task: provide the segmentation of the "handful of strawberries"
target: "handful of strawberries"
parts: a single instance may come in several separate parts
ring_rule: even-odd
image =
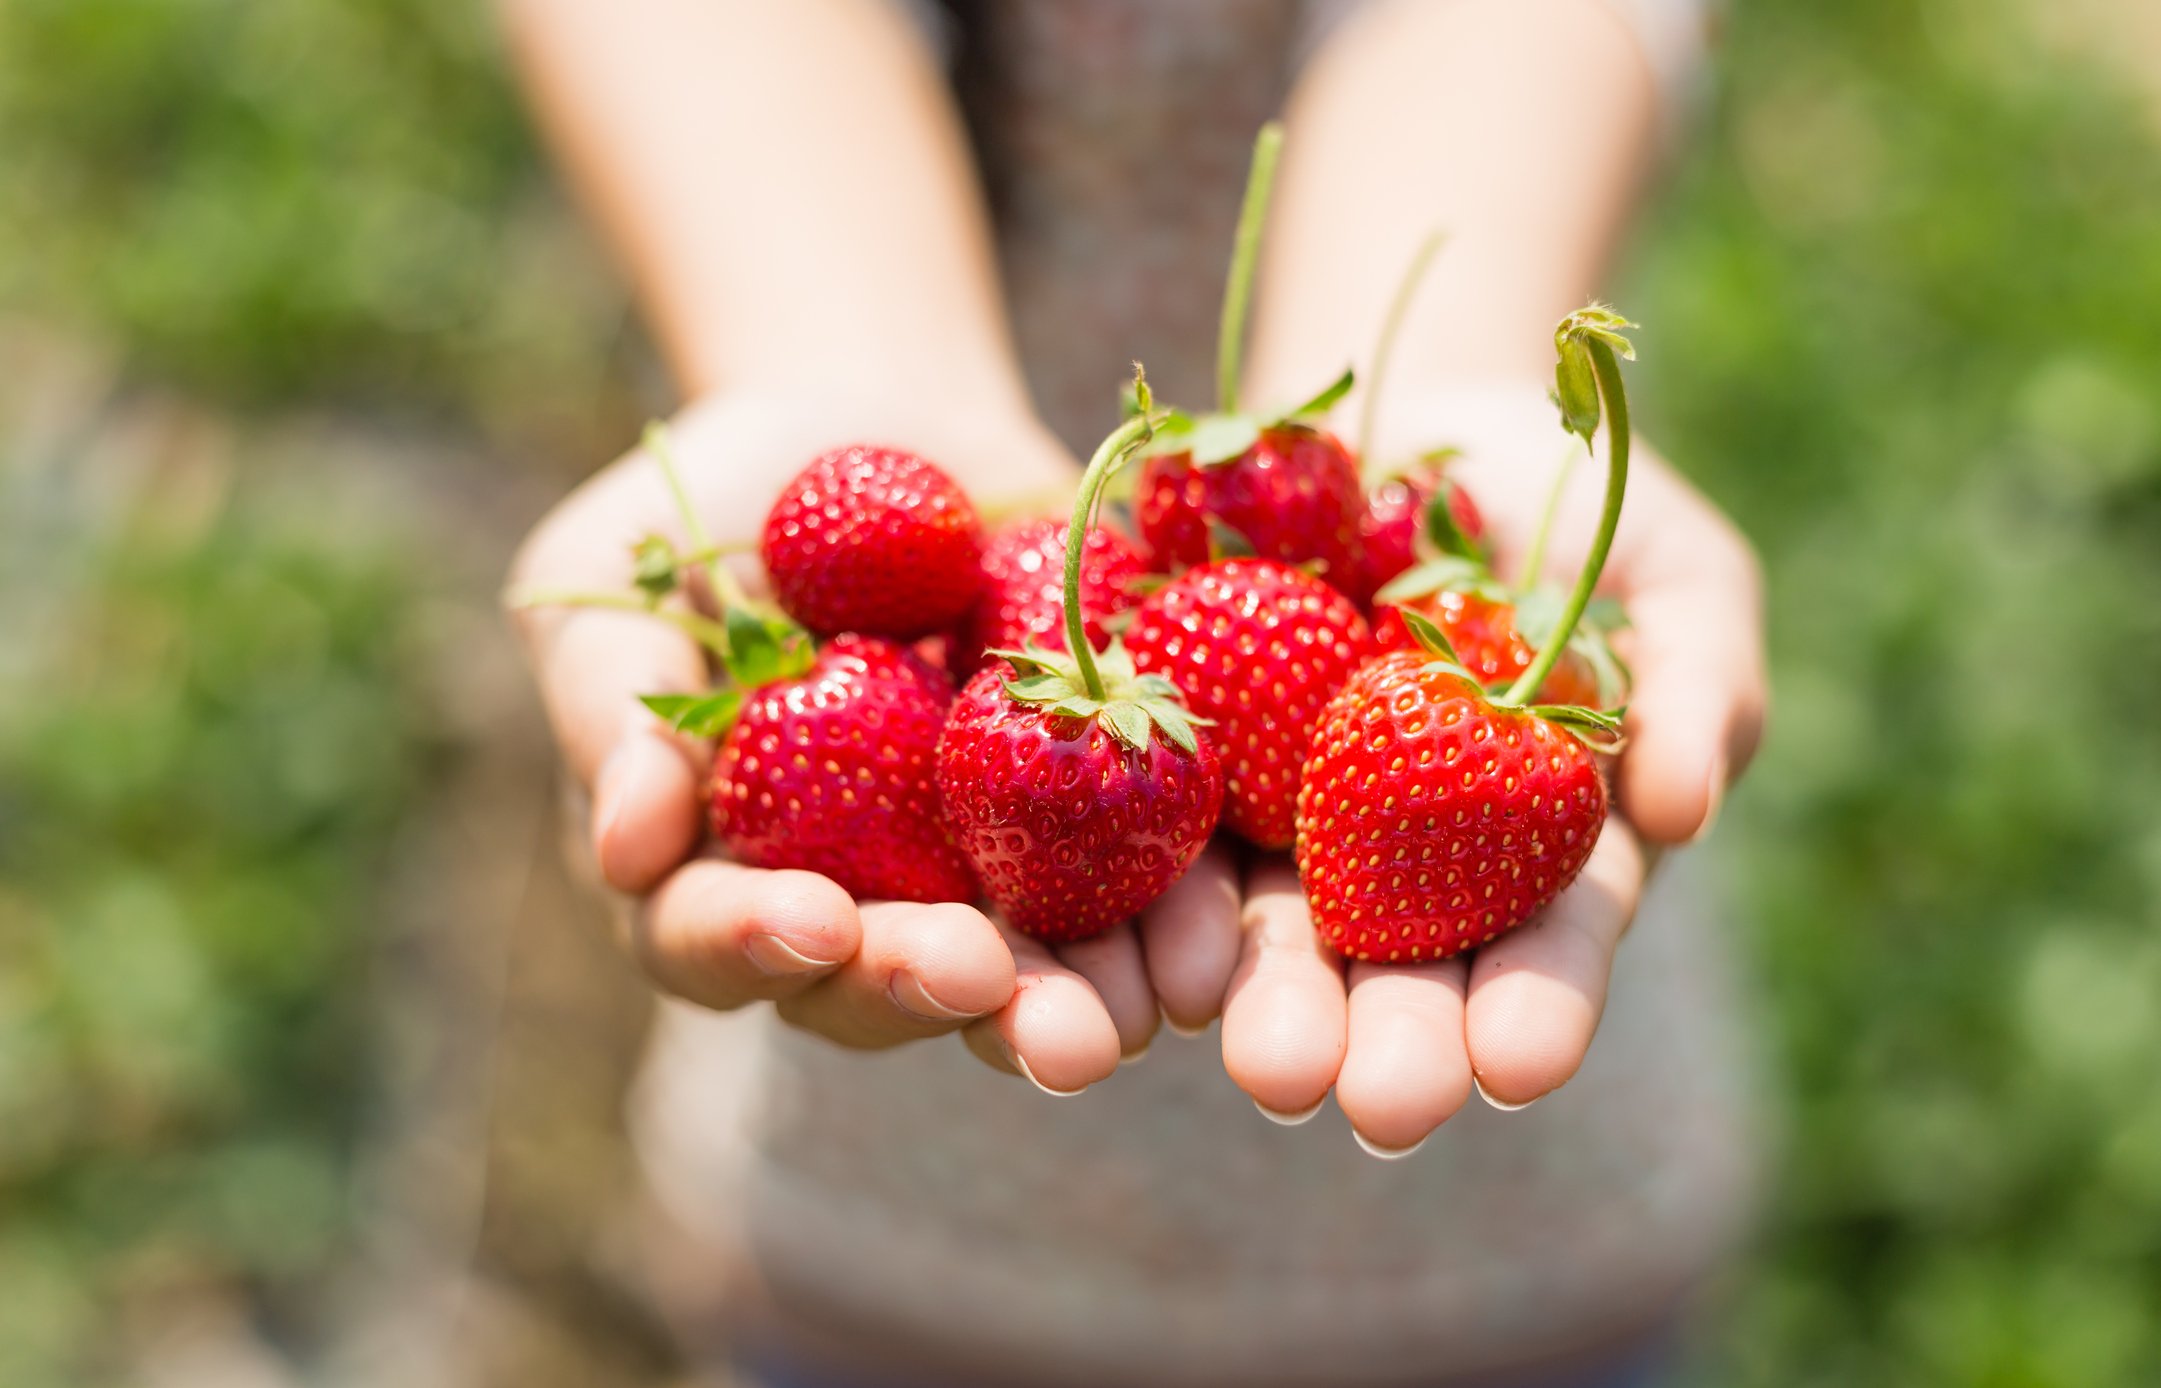
[[[1219,410],[1201,415],[1159,406],[1137,366],[1124,421],[1094,453],[1068,519],[1024,518],[991,530],[953,478],[922,456],[864,443],[811,460],[767,515],[759,548],[774,600],[755,600],[736,583],[684,501],[689,550],[651,536],[636,551],[642,601],[704,643],[724,678],[712,692],[646,699],[673,727],[717,742],[708,788],[712,835],[730,856],[756,867],[813,870],[865,899],[990,902],[1014,928],[1050,942],[1084,939],[1133,916],[1178,880],[1220,828],[1263,850],[1293,849],[1321,938],[1350,959],[1405,963],[1447,958],[1522,925],[1577,876],[1599,836],[1609,802],[1599,756],[1616,750],[1627,674],[1608,648],[1591,599],[1620,511],[1628,463],[1629,421],[1617,358],[1633,356],[1620,317],[1593,306],[1559,325],[1556,399],[1564,427],[1586,441],[1608,429],[1605,505],[1587,563],[1567,594],[1516,592],[1489,568],[1477,507],[1432,458],[1364,485],[1360,460],[1324,425],[1351,373],[1292,410],[1241,413],[1235,391],[1253,254],[1279,134],[1270,126],[1258,148],[1224,311]],[[1132,534],[1100,518],[1108,484],[1132,466]],[[704,587],[705,613],[662,603],[687,585]],[[683,502],[664,434],[647,442]]]

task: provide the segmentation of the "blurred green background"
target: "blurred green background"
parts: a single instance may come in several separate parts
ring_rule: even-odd
[[[485,1326],[478,1374],[529,1384],[671,1381],[598,1212],[626,1180],[613,1111],[641,1004],[554,882],[542,737],[490,604],[517,529],[664,400],[617,286],[552,191],[502,74],[484,12],[421,1],[16,0],[0,23],[0,1384],[398,1382],[459,1326]],[[1727,834],[1791,1111],[1775,1206],[1707,1351],[1706,1384],[2088,1388],[2161,1382],[2161,732],[2150,717],[2161,651],[2161,18],[2100,0],[1738,0],[1728,18],[1716,106],[1652,212],[1615,297],[1642,321],[1648,427],[1758,541],[1773,580],[1775,731]]]

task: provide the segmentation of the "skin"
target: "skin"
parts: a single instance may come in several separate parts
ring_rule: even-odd
[[[1220,1019],[1225,1070],[1265,1111],[1300,1115],[1333,1093],[1369,1149],[1407,1150],[1460,1108],[1477,1083],[1498,1100],[1524,1103],[1567,1081],[1583,1060],[1652,849],[1697,836],[1757,740],[1763,697],[1754,561],[1729,525],[1639,444],[1637,477],[1606,585],[1631,605],[1639,685],[1619,777],[1622,804],[1583,878],[1534,924],[1464,961],[1414,968],[1345,967],[1318,944],[1289,863],[1216,847],[1134,925],[1052,951],[968,907],[858,902],[814,874],[752,870],[702,855],[697,787],[710,751],[659,729],[634,696],[704,684],[704,661],[674,630],[631,614],[523,611],[516,617],[569,771],[592,795],[589,841],[601,876],[622,897],[624,942],[660,989],[716,1009],[773,1001],[784,1020],[850,1045],[876,1048],[957,1030],[972,1053],[1053,1093],[1077,1092],[1148,1048],[1160,1020],[1188,1032]],[[545,132],[634,282],[690,405],[672,427],[692,497],[721,545],[749,542],[778,485],[821,449],[872,438],[936,457],[986,507],[1070,491],[1075,464],[1035,421],[1007,334],[986,221],[952,104],[914,35],[883,6],[838,0],[649,0],[628,10],[568,0],[503,0],[508,34]],[[1525,17],[1498,0],[1384,5],[1342,29],[1298,83],[1247,378],[1251,399],[1293,398],[1364,353],[1404,260],[1436,223],[1455,235],[1412,312],[1379,416],[1377,452],[1456,442],[1504,566],[1522,553],[1566,442],[1534,383],[1551,371],[1553,323],[1590,296],[1641,174],[1653,124],[1651,83],[1630,37],[1595,3],[1570,25]],[[634,453],[598,474],[543,519],[517,558],[512,586],[627,588],[631,540],[677,529],[656,468]],[[1550,550],[1558,574],[1588,541],[1598,478],[1580,467]]]

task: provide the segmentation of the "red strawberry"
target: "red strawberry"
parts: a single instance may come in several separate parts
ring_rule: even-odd
[[[1357,470],[1344,446],[1330,434],[1301,423],[1285,422],[1263,429],[1246,449],[1223,461],[1197,461],[1190,451],[1149,458],[1140,475],[1135,504],[1138,525],[1155,571],[1170,572],[1207,562],[1217,552],[1218,527],[1230,530],[1254,556],[1315,565],[1338,587],[1355,587],[1359,580],[1357,528],[1362,506]]]
[[[1109,702],[1087,701],[1071,668],[1028,662],[1031,670],[1053,671],[1021,680],[1003,659],[976,673],[957,700],[938,748],[938,779],[953,832],[982,880],[985,893],[1018,931],[1052,942],[1085,939],[1131,917],[1169,887],[1196,859],[1216,824],[1223,796],[1223,775],[1215,754],[1179,716],[1173,690],[1137,679],[1112,646],[1101,658]]]
[[[1434,623],[1410,608],[1399,617],[1423,649],[1390,651],[1364,666],[1326,706],[1306,764],[1298,811],[1297,859],[1316,927],[1333,948],[1352,958],[1402,962],[1447,958],[1524,924],[1582,871],[1603,826],[1608,798],[1586,735],[1608,751],[1617,745],[1619,719],[1589,708],[1526,704],[1559,665],[1588,605],[1619,520],[1627,475],[1630,435],[1616,354],[1632,355],[1620,317],[1596,305],[1565,319],[1555,337],[1560,356],[1556,395],[1565,428],[1590,442],[1602,417],[1610,420],[1605,499],[1589,556],[1538,651],[1503,693],[1489,696]]]
[[[1065,650],[1063,591],[1067,522],[1045,519],[1018,521],[992,534],[981,555],[985,587],[958,650],[959,669],[974,669],[987,649],[1016,649],[1034,643],[1051,650]],[[1101,620],[1129,609],[1139,598],[1132,586],[1146,571],[1140,550],[1119,531],[1098,525],[1090,529],[1082,548],[1081,601],[1088,640],[1098,646],[1107,639]]]
[[[912,651],[881,639],[843,635],[821,648],[807,674],[760,685],[745,696],[737,719],[719,745],[709,786],[714,835],[733,858],[754,867],[806,869],[827,876],[860,898],[923,901],[973,901],[978,891],[968,864],[946,832],[933,774],[935,751],[953,693],[951,684]]]
[[[1168,680],[1139,673],[1115,637],[1099,654],[1084,629],[1079,565],[1061,590],[1067,653],[1004,650],[964,688],[938,746],[938,782],[953,830],[993,902],[1017,930],[1054,942],[1086,938],[1127,919],[1167,889],[1192,864],[1216,826],[1224,797],[1222,769]],[[1082,478],[1064,549],[1085,552],[1088,522],[1111,474],[1151,435],[1154,423],[1146,381],[1135,368],[1136,414],[1101,444]]]
[[[1531,666],[1535,651],[1517,630],[1514,609],[1510,604],[1471,592],[1444,589],[1419,597],[1405,599],[1401,605],[1427,618],[1444,633],[1465,668],[1484,686],[1509,683]],[[1573,648],[1564,652],[1536,694],[1541,702],[1598,708],[1605,703],[1595,667],[1585,655]],[[1395,604],[1378,607],[1373,626],[1376,643],[1385,650],[1421,649],[1406,626]]]
[[[1296,857],[1321,938],[1349,958],[1406,963],[1447,958],[1525,923],[1581,872],[1603,825],[1607,796],[1591,751],[1571,731],[1526,710],[1496,706],[1464,674],[1423,651],[1394,651],[1371,661],[1352,678],[1323,711],[1300,795]]]
[[[1215,722],[1210,737],[1227,769],[1225,824],[1261,847],[1286,848],[1293,842],[1298,779],[1321,708],[1373,649],[1370,629],[1350,599],[1298,568],[1272,559],[1234,558],[1194,568],[1142,601],[1125,639],[1137,670],[1166,677],[1183,692],[1194,711]]]
[[[1485,521],[1467,490],[1430,469],[1420,468],[1385,480],[1368,493],[1359,523],[1361,578],[1354,595],[1369,606],[1381,587],[1410,568],[1419,558],[1417,540],[1425,525],[1427,509],[1435,495],[1445,488],[1448,513],[1458,532],[1475,546],[1484,541]]]
[[[905,451],[860,445],[834,450],[813,461],[789,483],[767,518],[760,553],[778,601],[792,616],[819,633],[852,631],[911,640],[949,627],[969,613],[980,591],[981,526],[976,511],[958,485],[936,465]]]

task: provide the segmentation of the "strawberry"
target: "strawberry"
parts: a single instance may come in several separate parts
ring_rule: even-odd
[[[1101,654],[1106,699],[1093,700],[1070,663],[1008,656],[976,673],[957,700],[938,746],[937,777],[951,825],[990,898],[1015,928],[1038,939],[1063,942],[1087,938],[1131,917],[1175,882],[1199,854],[1218,820],[1224,780],[1216,755],[1177,714],[1174,690],[1136,678],[1128,663],[1121,671],[1115,644]],[[1032,676],[1016,679],[1016,666]]]
[[[1580,873],[1603,825],[1607,796],[1591,751],[1564,727],[1525,709],[1498,706],[1462,671],[1422,651],[1393,651],[1365,665],[1328,704],[1320,720],[1298,801],[1297,859],[1317,930],[1334,949],[1353,959],[1412,963],[1447,958],[1522,924]]]
[[[1411,568],[1420,558],[1418,540],[1428,520],[1428,508],[1437,496],[1443,498],[1448,522],[1472,549],[1482,548],[1486,530],[1484,519],[1468,491],[1429,467],[1417,467],[1387,478],[1368,492],[1358,523],[1361,576],[1353,596],[1370,606],[1376,593],[1390,581]]]
[[[1033,642],[1053,650],[1064,650],[1063,574],[1067,525],[1062,521],[1037,519],[1014,522],[991,535],[982,554],[984,589],[955,653],[962,669],[974,669],[988,649],[1019,648]],[[1128,610],[1139,599],[1133,585],[1145,574],[1145,561],[1134,543],[1117,530],[1097,525],[1089,530],[1082,548],[1081,601],[1088,641],[1100,645],[1107,637],[1102,620]]]
[[[1418,649],[1418,644],[1399,612],[1406,607],[1427,619],[1444,634],[1467,670],[1484,686],[1509,684],[1533,663],[1535,651],[1518,631],[1514,605],[1476,591],[1444,588],[1427,595],[1377,607],[1373,627],[1376,644],[1384,650]],[[1599,707],[1606,701],[1592,658],[1572,641],[1537,692],[1539,700],[1550,703]],[[1579,639],[1588,634],[1579,629]]]
[[[1229,552],[1315,565],[1327,580],[1347,590],[1360,582],[1356,528],[1363,503],[1356,466],[1343,443],[1316,422],[1353,387],[1348,370],[1319,394],[1294,408],[1256,414],[1240,412],[1238,394],[1245,322],[1263,222],[1282,136],[1280,125],[1264,125],[1256,143],[1226,286],[1217,353],[1218,409],[1205,415],[1171,410],[1158,424],[1136,487],[1136,521],[1153,569],[1169,574]]]
[[[1591,597],[1620,516],[1629,452],[1628,418],[1615,353],[1632,356],[1619,316],[1595,306],[1566,318],[1555,335],[1560,354],[1556,395],[1565,428],[1590,442],[1605,408],[1611,416],[1605,500],[1588,559],[1536,652],[1504,691],[1491,694],[1462,662],[1442,630],[1415,608],[1398,608],[1398,618],[1423,649],[1389,651],[1360,669],[1325,708],[1303,771],[1296,850],[1302,880],[1321,937],[1347,957],[1397,963],[1449,958],[1525,923],[1582,871],[1603,826],[1608,799],[1593,752],[1618,748],[1619,718],[1587,707],[1529,704],[1566,656]]]
[[[1298,568],[1274,559],[1232,558],[1190,570],[1141,602],[1125,638],[1137,670],[1167,677],[1185,696],[1190,707],[1215,723],[1210,738],[1225,763],[1227,782],[1224,823],[1264,848],[1288,848],[1293,840],[1298,779],[1321,708],[1373,649],[1370,629],[1349,598]]]
[[[952,829],[992,901],[1017,930],[1053,942],[1084,939],[1127,919],[1167,889],[1192,864],[1216,826],[1223,799],[1223,769],[1168,680],[1139,673],[1115,637],[1099,652],[1086,634],[1081,589],[1088,523],[1108,478],[1149,435],[1153,425],[1145,380],[1136,375],[1137,414],[1103,442],[1084,475],[1064,548],[1062,603],[1067,652],[1003,650],[964,687],[938,744],[937,779]]]
[[[982,526],[974,507],[956,483],[932,462],[896,449],[858,445],[834,450],[812,461],[789,483],[767,518],[759,551],[776,596],[786,611],[818,634],[851,631],[911,640],[951,626],[969,613],[981,589]]]
[[[1225,545],[1266,558],[1316,565],[1329,580],[1347,588],[1359,583],[1358,526],[1362,505],[1356,468],[1342,443],[1329,434],[1288,417],[1255,429],[1250,443],[1227,456],[1191,448],[1150,458],[1141,471],[1135,502],[1137,523],[1154,570],[1167,573],[1206,562]],[[1209,416],[1193,425],[1205,428]]]
[[[843,634],[820,648],[807,672],[757,686],[744,697],[734,724],[719,743],[709,784],[711,825],[716,838],[735,860],[757,867],[806,869],[827,876],[859,898],[922,901],[972,901],[977,895],[973,873],[947,833],[933,775],[935,752],[953,694],[951,683],[909,649],[878,638]]]

